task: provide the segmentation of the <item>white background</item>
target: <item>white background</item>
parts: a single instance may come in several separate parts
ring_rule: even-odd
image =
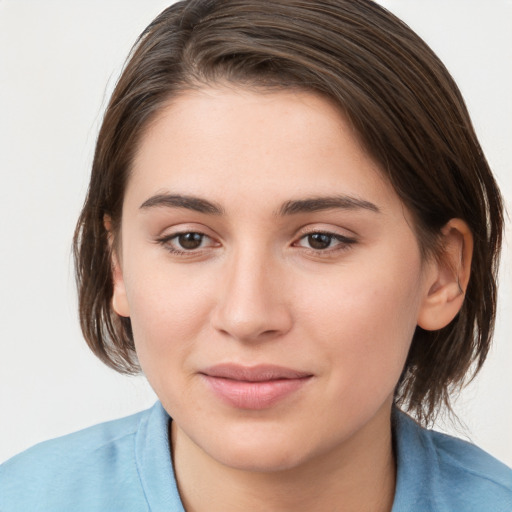
[[[0,0],[0,371],[0,461],[37,442],[136,411],[151,405],[156,398],[142,377],[122,377],[98,362],[86,347],[78,327],[70,245],[74,227],[86,190],[93,149],[102,113],[129,48],[143,28],[169,3],[163,0],[45,0]],[[510,207],[512,194],[512,2],[508,0],[382,0],[383,4],[410,24],[442,58],[458,82],[465,97],[482,144]],[[500,292],[501,303],[495,344],[482,373],[464,393],[455,408],[468,429],[457,431],[512,466],[512,345],[511,250],[505,249]],[[511,231],[509,222],[507,235],[510,245]]]

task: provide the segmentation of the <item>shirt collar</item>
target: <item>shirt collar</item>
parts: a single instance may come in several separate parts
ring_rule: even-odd
[[[184,512],[178,491],[171,456],[168,433],[169,416],[159,401],[149,411],[142,421],[137,432],[135,440],[135,455],[137,468],[148,505],[152,512]]]
[[[432,448],[430,440],[423,429],[414,420],[398,409],[394,409],[392,416],[393,433],[397,462],[397,476],[394,503],[391,512],[409,512],[414,509],[429,512],[437,510],[435,502],[438,461]],[[160,402],[157,402],[142,420],[136,435],[135,444],[135,453],[137,468],[148,504],[152,512],[185,512],[179,494],[170,453],[168,430],[170,418]]]
[[[411,418],[404,413],[395,408],[392,415],[392,422],[397,464],[397,476],[394,502],[391,512],[409,512],[413,510],[428,512],[439,510],[435,503],[437,482],[435,476],[439,473],[437,457],[425,430]]]

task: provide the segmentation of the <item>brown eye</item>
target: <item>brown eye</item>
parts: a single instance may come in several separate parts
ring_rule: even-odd
[[[177,236],[177,240],[178,244],[184,249],[189,250],[198,249],[201,245],[204,237],[205,236],[199,233],[189,232],[191,233],[183,233]]]
[[[195,256],[205,253],[203,252],[215,248],[220,247],[219,243],[204,233],[189,231],[184,231],[173,234],[165,235],[155,241],[159,244],[167,251],[177,256]]]
[[[320,233],[314,233],[307,236],[307,240],[310,247],[316,250],[328,249],[332,242],[333,236],[328,234]]]
[[[313,251],[317,254],[334,255],[347,250],[358,242],[355,238],[349,238],[340,234],[318,231],[320,232],[312,232],[301,237],[294,245],[300,247]]]

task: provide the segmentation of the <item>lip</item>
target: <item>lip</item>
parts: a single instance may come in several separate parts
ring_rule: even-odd
[[[259,365],[251,367],[229,363],[210,367],[200,372],[212,391],[225,403],[236,408],[257,410],[266,409],[298,391],[314,376],[310,373],[275,365]]]

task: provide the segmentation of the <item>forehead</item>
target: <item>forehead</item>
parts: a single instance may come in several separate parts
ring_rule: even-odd
[[[161,191],[167,191],[204,196],[229,205],[247,201],[254,206],[264,199],[267,204],[273,200],[282,201],[297,196],[345,194],[383,203],[390,199],[396,202],[398,198],[374,162],[363,150],[351,126],[332,102],[321,96],[310,92],[296,91],[279,91],[265,92],[229,87],[217,87],[186,92],[175,98],[157,115],[144,134],[134,161],[125,199],[130,200],[135,196],[139,201]]]

